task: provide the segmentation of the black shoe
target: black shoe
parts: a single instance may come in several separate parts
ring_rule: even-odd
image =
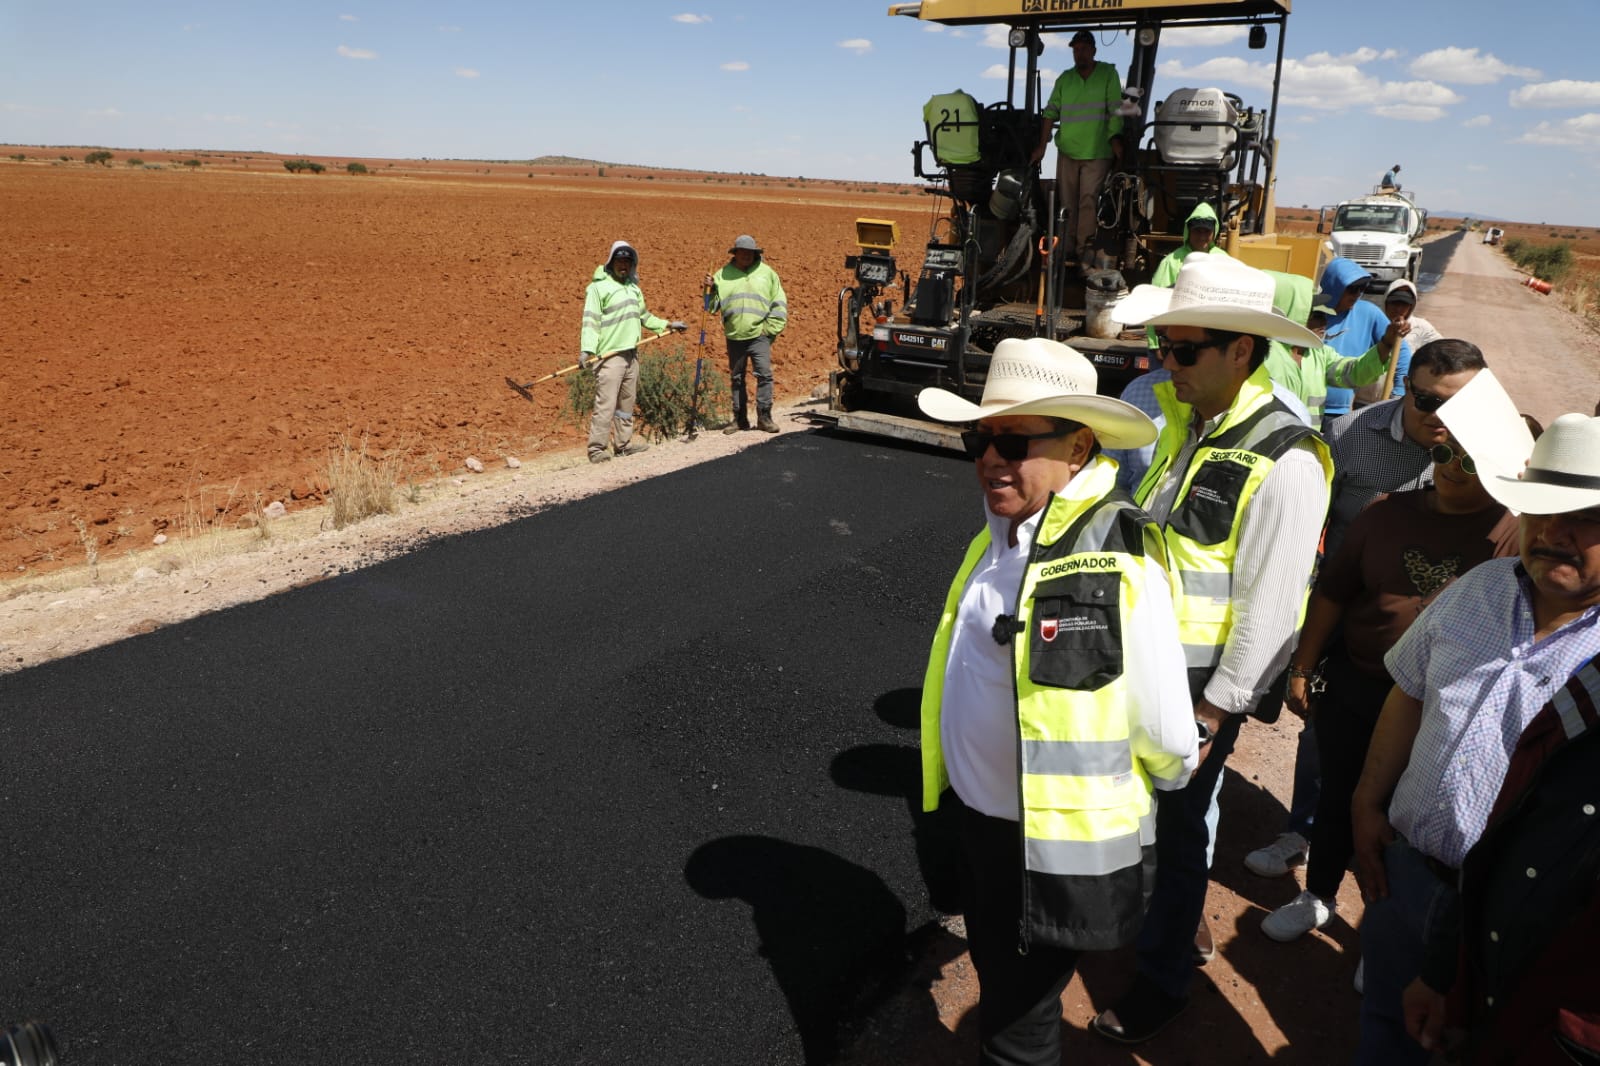
[[[1141,974],[1129,990],[1113,1008],[1102,1012],[1092,1021],[1091,1026],[1097,1033],[1115,1042],[1132,1045],[1142,1043],[1150,1039],[1181,1013],[1187,1005],[1187,998],[1171,998]]]
[[[779,433],[779,428],[772,419],[770,412],[764,411],[759,414],[757,425],[757,429],[763,432],[770,433]]]
[[[731,423],[721,431],[725,434],[732,434],[746,430],[749,428],[747,424]]]

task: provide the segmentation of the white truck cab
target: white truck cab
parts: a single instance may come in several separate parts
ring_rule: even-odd
[[[1328,234],[1327,245],[1334,256],[1350,259],[1364,267],[1377,279],[1388,282],[1403,278],[1416,281],[1419,273],[1422,253],[1421,239],[1425,231],[1427,212],[1415,204],[1412,193],[1392,187],[1377,187],[1368,195],[1341,202],[1333,208],[1324,207],[1319,215],[1318,232]]]

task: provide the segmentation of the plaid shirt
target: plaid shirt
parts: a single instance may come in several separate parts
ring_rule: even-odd
[[[1419,730],[1389,808],[1390,823],[1418,850],[1448,866],[1457,868],[1481,835],[1508,770],[1509,758],[1530,719],[1556,694],[1580,665],[1600,652],[1600,606],[1595,606],[1535,644],[1532,584],[1518,560],[1498,559],[1478,565],[1447,588],[1387,654],[1384,662],[1399,688],[1424,704]]]
[[[1371,405],[1333,422],[1328,434],[1335,471],[1324,552],[1326,557],[1333,557],[1350,523],[1371,501],[1381,494],[1415,489],[1433,484],[1431,452],[1406,436],[1403,425],[1403,400],[1393,400]]]

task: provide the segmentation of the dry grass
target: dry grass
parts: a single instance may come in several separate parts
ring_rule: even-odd
[[[399,453],[393,452],[381,457],[368,455],[368,438],[364,434],[354,445],[348,435],[343,435],[329,457],[326,476],[329,487],[328,500],[333,528],[340,529],[374,515],[397,513],[399,506],[399,486],[401,481],[403,461]]]

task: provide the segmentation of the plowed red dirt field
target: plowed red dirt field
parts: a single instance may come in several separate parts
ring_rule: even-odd
[[[580,430],[556,415],[566,394],[562,379],[539,386],[532,407],[505,386],[505,376],[530,379],[576,361],[584,286],[614,239],[626,238],[640,249],[642,285],[651,311],[690,323],[690,333],[657,346],[699,341],[699,281],[741,232],[755,234],[787,287],[793,324],[774,349],[780,398],[809,394],[834,364],[835,307],[858,216],[894,219],[909,250],[920,252],[933,202],[915,190],[790,179],[527,165],[368,161],[369,175],[351,175],[335,160],[322,175],[288,173],[277,156],[180,155],[118,153],[110,167],[85,165],[78,154],[22,148],[27,160],[0,160],[0,244],[7,252],[0,284],[0,574],[16,576],[146,547],[158,533],[247,520],[253,503],[318,501],[330,450],[344,435],[376,452],[404,452],[409,476],[422,479],[455,471],[470,454],[486,461],[579,444]],[[705,349],[713,367],[726,365],[715,320]]]

